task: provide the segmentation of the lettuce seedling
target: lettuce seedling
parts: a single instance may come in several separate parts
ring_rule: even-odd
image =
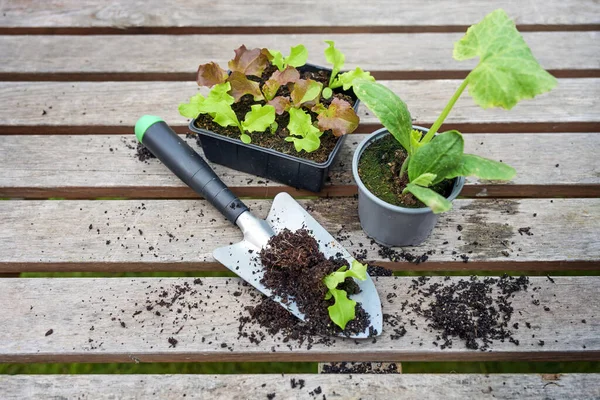
[[[505,164],[473,155],[463,153],[464,141],[460,132],[453,130],[434,136],[465,88],[469,87],[469,92],[474,101],[483,108],[498,107],[510,109],[523,99],[529,99],[552,89],[557,83],[556,79],[540,66],[512,21],[503,10],[497,10],[487,15],[480,23],[470,27],[464,37],[455,43],[453,57],[459,61],[479,56],[479,62],[461,84],[432,126],[425,135],[412,129],[411,117],[405,103],[394,93],[382,85],[365,80],[356,80],[353,85],[355,94],[363,101],[407,152],[407,156],[400,170],[401,175],[408,173],[409,183],[402,193],[409,192],[432,209],[435,214],[450,210],[451,202],[429,188],[445,179],[452,179],[459,176],[476,176],[482,179],[511,180],[516,173],[513,168]]]
[[[215,85],[206,98],[201,94],[197,94],[191,98],[189,103],[183,103],[179,105],[179,111],[181,115],[190,118],[195,118],[202,113],[208,114],[212,117],[214,122],[224,127],[231,126],[236,126],[240,131],[240,140],[245,143],[250,143],[251,139],[247,132],[263,132],[275,122],[275,108],[270,105],[253,105],[250,112],[246,113],[244,120],[240,122],[231,106],[234,102],[234,97],[227,93],[232,90],[230,82],[227,82]]]
[[[295,67],[299,67],[305,65],[308,58],[308,51],[304,45],[301,44],[290,48],[290,55],[286,57],[283,57],[282,53],[276,50],[268,50],[269,54],[272,56],[271,63],[277,67],[281,71],[285,70],[288,66]]]
[[[367,266],[353,259],[351,270],[346,266],[342,266],[336,271],[326,276],[323,281],[328,290],[324,299],[328,300],[333,297],[335,301],[334,304],[328,307],[328,312],[331,320],[343,330],[348,322],[355,318],[355,311],[356,301],[349,299],[345,290],[337,289],[338,285],[343,282],[349,277],[352,277],[363,281],[367,279]]]
[[[374,77],[371,76],[369,72],[363,71],[359,66],[354,70],[338,75],[345,63],[345,56],[339,49],[335,48],[335,44],[334,41],[325,41],[329,46],[325,51],[325,56],[327,61],[333,65],[328,86],[323,91],[323,97],[328,99],[332,96],[333,92],[332,90],[341,87],[345,90],[349,90],[352,86],[355,80],[363,79],[364,80],[375,81]]]
[[[289,142],[293,142],[296,151],[299,152],[303,150],[307,152],[311,152],[317,150],[320,145],[320,137],[323,132],[322,132],[312,124],[311,116],[301,109],[297,108],[291,108],[289,111],[290,119],[287,127],[291,135],[284,139]]]

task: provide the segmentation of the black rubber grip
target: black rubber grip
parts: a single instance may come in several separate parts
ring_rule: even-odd
[[[230,221],[234,224],[240,214],[248,210],[247,206],[233,194],[214,172],[201,156],[181,138],[164,122],[160,121],[153,124],[145,131],[142,140],[142,144],[170,169],[179,178],[197,193],[202,195]]]

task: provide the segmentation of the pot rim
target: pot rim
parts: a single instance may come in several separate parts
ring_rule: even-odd
[[[372,143],[390,132],[384,127],[373,132],[362,141],[355,150],[352,161],[352,171],[354,179],[360,191],[380,206],[394,212],[409,214],[423,214],[432,212],[431,207],[411,208],[398,206],[390,204],[380,199],[366,188],[359,176],[358,171],[358,163],[363,152]],[[457,178],[450,196],[446,198],[452,202],[460,193],[465,183],[465,177],[461,176]],[[412,128],[427,132],[428,128],[421,127],[413,124]]]

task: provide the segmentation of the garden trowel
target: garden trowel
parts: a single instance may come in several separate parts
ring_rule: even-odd
[[[266,220],[255,217],[241,200],[229,190],[199,154],[195,151],[160,118],[146,115],[139,119],[135,127],[135,133],[138,140],[194,191],[200,194],[222,213],[227,219],[238,226],[243,231],[244,239],[239,243],[215,249],[212,253],[217,260],[267,296],[278,302],[299,319],[304,320],[305,316],[299,311],[294,301],[283,302],[260,282],[263,276],[263,267],[257,256],[261,249],[265,247],[270,238],[286,228],[292,231],[304,228],[311,232],[326,257],[343,257],[351,266],[354,258],[299,204],[288,193],[281,193],[275,196]],[[368,338],[373,329],[379,335],[382,331],[382,316],[381,303],[372,279],[368,275],[365,281],[355,280],[361,289],[360,293],[350,296],[354,300],[361,303],[363,308],[370,316],[371,325],[359,334],[349,336],[353,338]]]

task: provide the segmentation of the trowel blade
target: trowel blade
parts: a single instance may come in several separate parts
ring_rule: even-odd
[[[327,257],[340,257],[345,259],[350,267],[355,259],[351,256],[343,246],[339,243],[298,203],[288,193],[279,193],[274,199],[271,208],[265,221],[276,235],[286,228],[292,231],[304,228],[311,232],[318,243],[320,251]],[[236,244],[215,249],[213,253],[215,258],[233,272],[252,285],[267,296],[278,302],[295,316],[303,320],[305,316],[299,311],[295,302],[284,303],[260,282],[263,277],[263,267],[259,260],[258,255],[262,247],[266,246],[266,242],[257,244],[255,240],[251,241],[246,239]],[[380,299],[372,278],[368,275],[365,281],[355,280],[361,289],[360,293],[348,297],[360,303],[365,311],[370,315],[370,326],[360,333],[348,337],[354,338],[368,338],[372,327],[379,335],[382,331],[382,313]]]

